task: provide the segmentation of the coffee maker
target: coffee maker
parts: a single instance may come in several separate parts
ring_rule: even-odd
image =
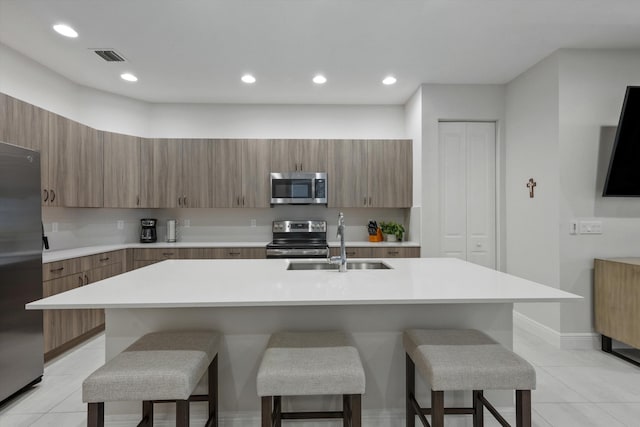
[[[145,218],[141,220],[141,228],[140,243],[152,243],[157,241],[157,234],[156,229],[157,219]]]

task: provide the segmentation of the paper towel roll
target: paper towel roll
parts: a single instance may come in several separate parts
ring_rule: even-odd
[[[176,242],[176,221],[174,220],[168,220],[167,223],[167,242]]]

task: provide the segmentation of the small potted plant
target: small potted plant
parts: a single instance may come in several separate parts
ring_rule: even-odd
[[[382,232],[385,236],[385,241],[401,241],[405,230],[402,225],[392,221],[388,222],[381,222],[380,227]]]

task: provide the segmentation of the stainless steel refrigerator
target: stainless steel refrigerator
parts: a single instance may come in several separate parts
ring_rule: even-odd
[[[40,381],[43,374],[43,330],[42,311],[25,311],[26,303],[42,298],[42,233],[40,191],[40,154],[36,152],[0,142],[0,403],[25,387]]]

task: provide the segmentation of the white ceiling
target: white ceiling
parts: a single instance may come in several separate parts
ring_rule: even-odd
[[[640,48],[640,1],[636,0],[0,0],[0,42],[14,49],[79,84],[150,102],[345,104],[403,104],[421,83],[456,83],[499,84],[506,83],[537,62],[559,48]],[[113,48],[127,58],[127,64],[106,63],[88,48]],[[80,32],[78,39],[68,39],[53,33],[52,24],[65,22]],[[139,77],[139,83],[127,83],[118,78],[123,71],[131,71]],[[324,73],[329,81],[323,86],[314,85],[310,79],[318,72]],[[251,72],[259,81],[251,86],[241,83],[240,75]],[[382,86],[381,81],[386,74],[394,74],[399,79],[395,86]]]

